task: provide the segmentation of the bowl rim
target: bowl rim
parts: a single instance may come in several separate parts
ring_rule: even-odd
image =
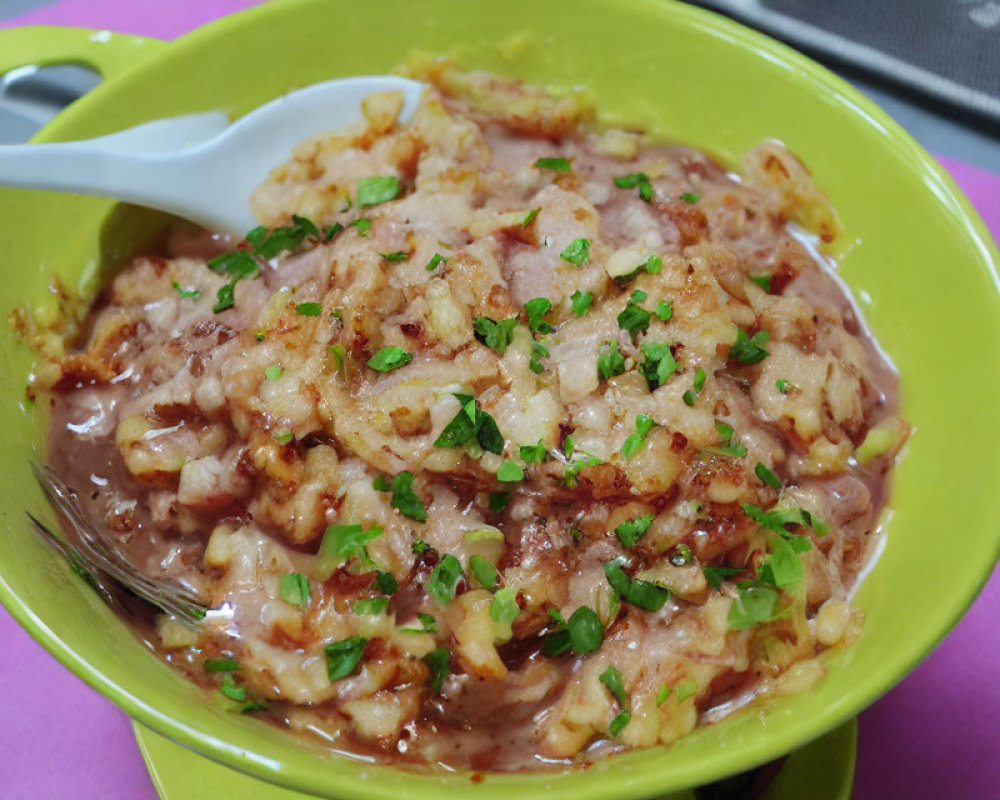
[[[884,132],[886,140],[937,195],[938,206],[949,213],[979,254],[977,267],[985,271],[1000,296],[1000,253],[984,222],[951,176],[888,113],[839,76],[791,47],[712,11],[673,0],[615,0],[640,11],[670,15],[685,27],[696,28],[719,39],[723,33],[732,46],[749,50],[801,73],[796,77],[823,89],[844,108],[844,113],[859,116]],[[24,629],[64,666],[144,726],[214,760],[269,782],[308,792],[336,790],[346,797],[396,797],[373,786],[348,786],[332,777],[321,787],[267,756],[247,751],[160,710],[110,678],[60,638],[12,588],[0,570],[0,601]],[[990,578],[1000,554],[1000,535],[995,536],[993,564],[985,560],[974,579],[963,584],[962,591],[948,595],[950,623],[917,640],[892,674],[887,673],[850,701],[794,730],[795,735],[773,735],[727,756],[725,770],[717,778],[755,767],[809,742],[858,714],[903,679],[952,630]],[[33,141],[59,141],[63,128],[71,128],[75,117],[101,101],[107,90],[161,59],[183,55],[242,22],[263,20],[317,0],[286,0],[255,6],[220,18],[191,31],[120,74],[106,80],[45,126]],[[490,775],[493,788],[522,789],[535,784],[554,796],[566,796],[555,786],[562,774],[534,772]],[[662,781],[652,769],[645,774],[630,774],[630,786],[637,796],[658,792]],[[572,797],[605,797],[603,782],[594,781],[594,789],[571,781]],[[696,785],[703,775],[679,769],[686,786]],[[423,775],[410,773],[414,781],[433,788]],[[1000,534],[1000,522],[994,532]]]

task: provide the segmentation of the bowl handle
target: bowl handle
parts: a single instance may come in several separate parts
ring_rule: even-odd
[[[0,75],[14,69],[29,65],[42,66],[56,64],[79,64],[94,69],[105,79],[115,78],[146,58],[160,51],[167,43],[162,40],[92,29],[49,26],[24,26],[0,30]]]

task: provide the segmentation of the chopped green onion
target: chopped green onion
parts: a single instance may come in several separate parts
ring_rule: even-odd
[[[373,597],[369,598],[363,598],[356,601],[352,604],[352,608],[357,615],[377,615],[386,611],[388,606],[389,599],[386,597]]]
[[[697,693],[697,685],[695,681],[689,678],[685,678],[675,683],[674,690],[678,703],[682,702]]]
[[[380,252],[381,257],[385,262],[395,263],[407,260],[411,254],[406,251],[395,251],[393,252]]]
[[[720,420],[716,420],[715,425],[716,430],[723,438],[719,445],[708,448],[709,452],[721,455],[731,456],[741,458],[745,457],[747,453],[746,447],[736,435],[733,428]]]
[[[271,364],[265,368],[265,378],[269,380],[277,380],[283,375],[284,369],[280,364]]]
[[[676,547],[670,558],[671,563],[675,566],[681,567],[689,564],[694,560],[694,555],[689,546],[683,543],[679,543]]]
[[[633,343],[636,341],[638,334],[647,330],[649,326],[651,317],[650,313],[631,300],[617,317],[617,321],[620,328],[629,332]]]
[[[372,223],[370,219],[362,217],[350,223],[350,227],[357,227],[357,235],[362,238],[366,237],[372,226]]]
[[[659,302],[654,313],[662,322],[667,322],[672,318],[673,314],[672,306],[670,302],[665,300]]]
[[[390,483],[385,475],[378,475],[373,481],[373,488],[379,491],[389,491],[391,487]]]
[[[469,566],[473,575],[482,587],[490,591],[494,591],[499,587],[500,577],[498,570],[490,561],[478,555],[473,555],[470,559]]]
[[[771,290],[772,275],[750,275],[750,280],[762,288],[766,293],[770,294]]]
[[[427,264],[425,268],[428,271],[433,271],[439,264],[447,262],[448,259],[436,252],[432,257]]]
[[[639,197],[643,200],[648,202],[652,199],[653,191],[649,177],[645,173],[639,172],[614,178],[614,182],[617,187],[623,189],[634,188],[638,188]]]
[[[776,379],[776,387],[781,394],[788,394],[788,392],[796,387],[790,382],[785,379]]]
[[[649,432],[656,424],[650,415],[640,414],[636,418],[636,432],[627,437],[622,447],[621,452],[625,459],[630,460],[642,447]]]
[[[527,463],[542,463],[548,459],[548,451],[541,439],[534,445],[521,445],[519,448],[520,457]]]
[[[697,398],[704,386],[707,376],[704,368],[698,367],[695,374],[692,389],[686,391],[683,395],[683,401],[689,406],[694,406]]]
[[[652,391],[665,384],[678,368],[678,364],[671,351],[670,345],[663,343],[649,343],[642,345],[641,349],[645,357],[644,362],[639,367],[640,372],[646,380],[649,390]]]
[[[599,677],[600,682],[606,686],[611,694],[615,698],[622,709],[628,709],[630,706],[629,698],[624,686],[624,682],[619,670],[613,665],[607,668]]]
[[[742,572],[742,568],[734,568],[718,566],[707,566],[702,568],[707,582],[712,589],[720,589],[723,580],[739,573]]]
[[[728,615],[728,626],[735,630],[743,630],[753,627],[758,624],[770,622],[777,618],[780,613],[778,606],[778,594],[775,589],[768,587],[752,586],[740,589],[737,597],[730,607]]]
[[[273,431],[273,437],[279,444],[284,445],[291,443],[294,439],[294,434],[289,428],[284,428]]]
[[[663,267],[662,257],[658,254],[653,253],[647,259],[641,266],[648,274],[657,274],[661,272]]]
[[[681,199],[686,203],[693,204],[697,202],[699,197],[696,193],[688,192],[681,195]]]
[[[656,702],[657,706],[662,706],[665,701],[667,700],[671,693],[671,687],[665,683],[659,689],[656,696]]]
[[[528,211],[521,223],[521,228],[527,229],[537,216],[541,208],[535,208]]]
[[[247,701],[247,693],[245,687],[238,685],[230,672],[226,672],[223,679],[220,689],[221,693],[229,699],[239,703]]]
[[[238,671],[241,667],[236,660],[231,658],[209,658],[204,661],[203,666],[204,671],[209,673]]]
[[[200,295],[200,289],[196,288],[188,289],[183,289],[177,280],[172,281],[173,288],[178,291],[178,292],[182,298],[186,298],[197,299]]]
[[[398,590],[398,583],[393,575],[388,572],[377,571],[375,584],[378,591],[386,595],[394,595]]]
[[[421,625],[421,628],[401,628],[400,632],[404,634],[424,634],[437,632],[439,628],[436,618],[432,615],[422,612],[417,612],[417,618]]]
[[[531,357],[529,363],[529,367],[534,373],[539,374],[544,371],[544,367],[541,363],[539,359],[548,357],[550,354],[548,349],[538,341],[532,341],[531,346]]]
[[[320,554],[339,563],[355,557],[365,564],[371,563],[366,546],[368,542],[383,534],[383,529],[375,524],[365,531],[360,524],[353,525],[337,524],[327,526],[320,547]]]
[[[437,447],[458,447],[475,439],[483,449],[498,455],[503,455],[504,441],[495,420],[491,415],[479,408],[472,395],[454,394],[463,406],[454,419],[447,425],[433,445]]]

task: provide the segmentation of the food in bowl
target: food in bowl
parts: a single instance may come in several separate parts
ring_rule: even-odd
[[[640,132],[595,127],[589,102],[433,62],[414,68],[430,87],[411,123],[399,123],[399,96],[368,97],[363,127],[305,141],[253,196],[259,226],[233,247],[216,237],[175,230],[159,255],[137,258],[107,285],[69,348],[45,336],[34,385],[51,399],[50,459],[132,560],[150,574],[189,586],[214,610],[199,624],[160,614],[145,635],[165,661],[217,692],[217,702],[288,725],[347,753],[394,762],[509,771],[580,762],[617,749],[666,744],[761,697],[803,690],[823,675],[822,652],[856,638],[863,620],[849,598],[873,552],[890,470],[908,429],[898,415],[898,380],[817,248],[837,237],[840,223],[802,164],[776,141],[749,152],[737,176],[694,148],[650,143]]]

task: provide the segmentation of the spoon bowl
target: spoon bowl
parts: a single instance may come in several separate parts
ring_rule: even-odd
[[[211,230],[239,238],[256,224],[248,203],[253,190],[276,164],[287,158],[296,144],[312,136],[350,126],[362,118],[361,102],[372,93],[398,91],[404,96],[399,121],[406,122],[413,116],[424,86],[419,82],[392,76],[361,76],[316,83],[274,99],[233,122],[220,110],[154,121],[99,138],[64,143],[0,146],[0,185],[18,188],[42,189],[114,198],[177,215]]]

